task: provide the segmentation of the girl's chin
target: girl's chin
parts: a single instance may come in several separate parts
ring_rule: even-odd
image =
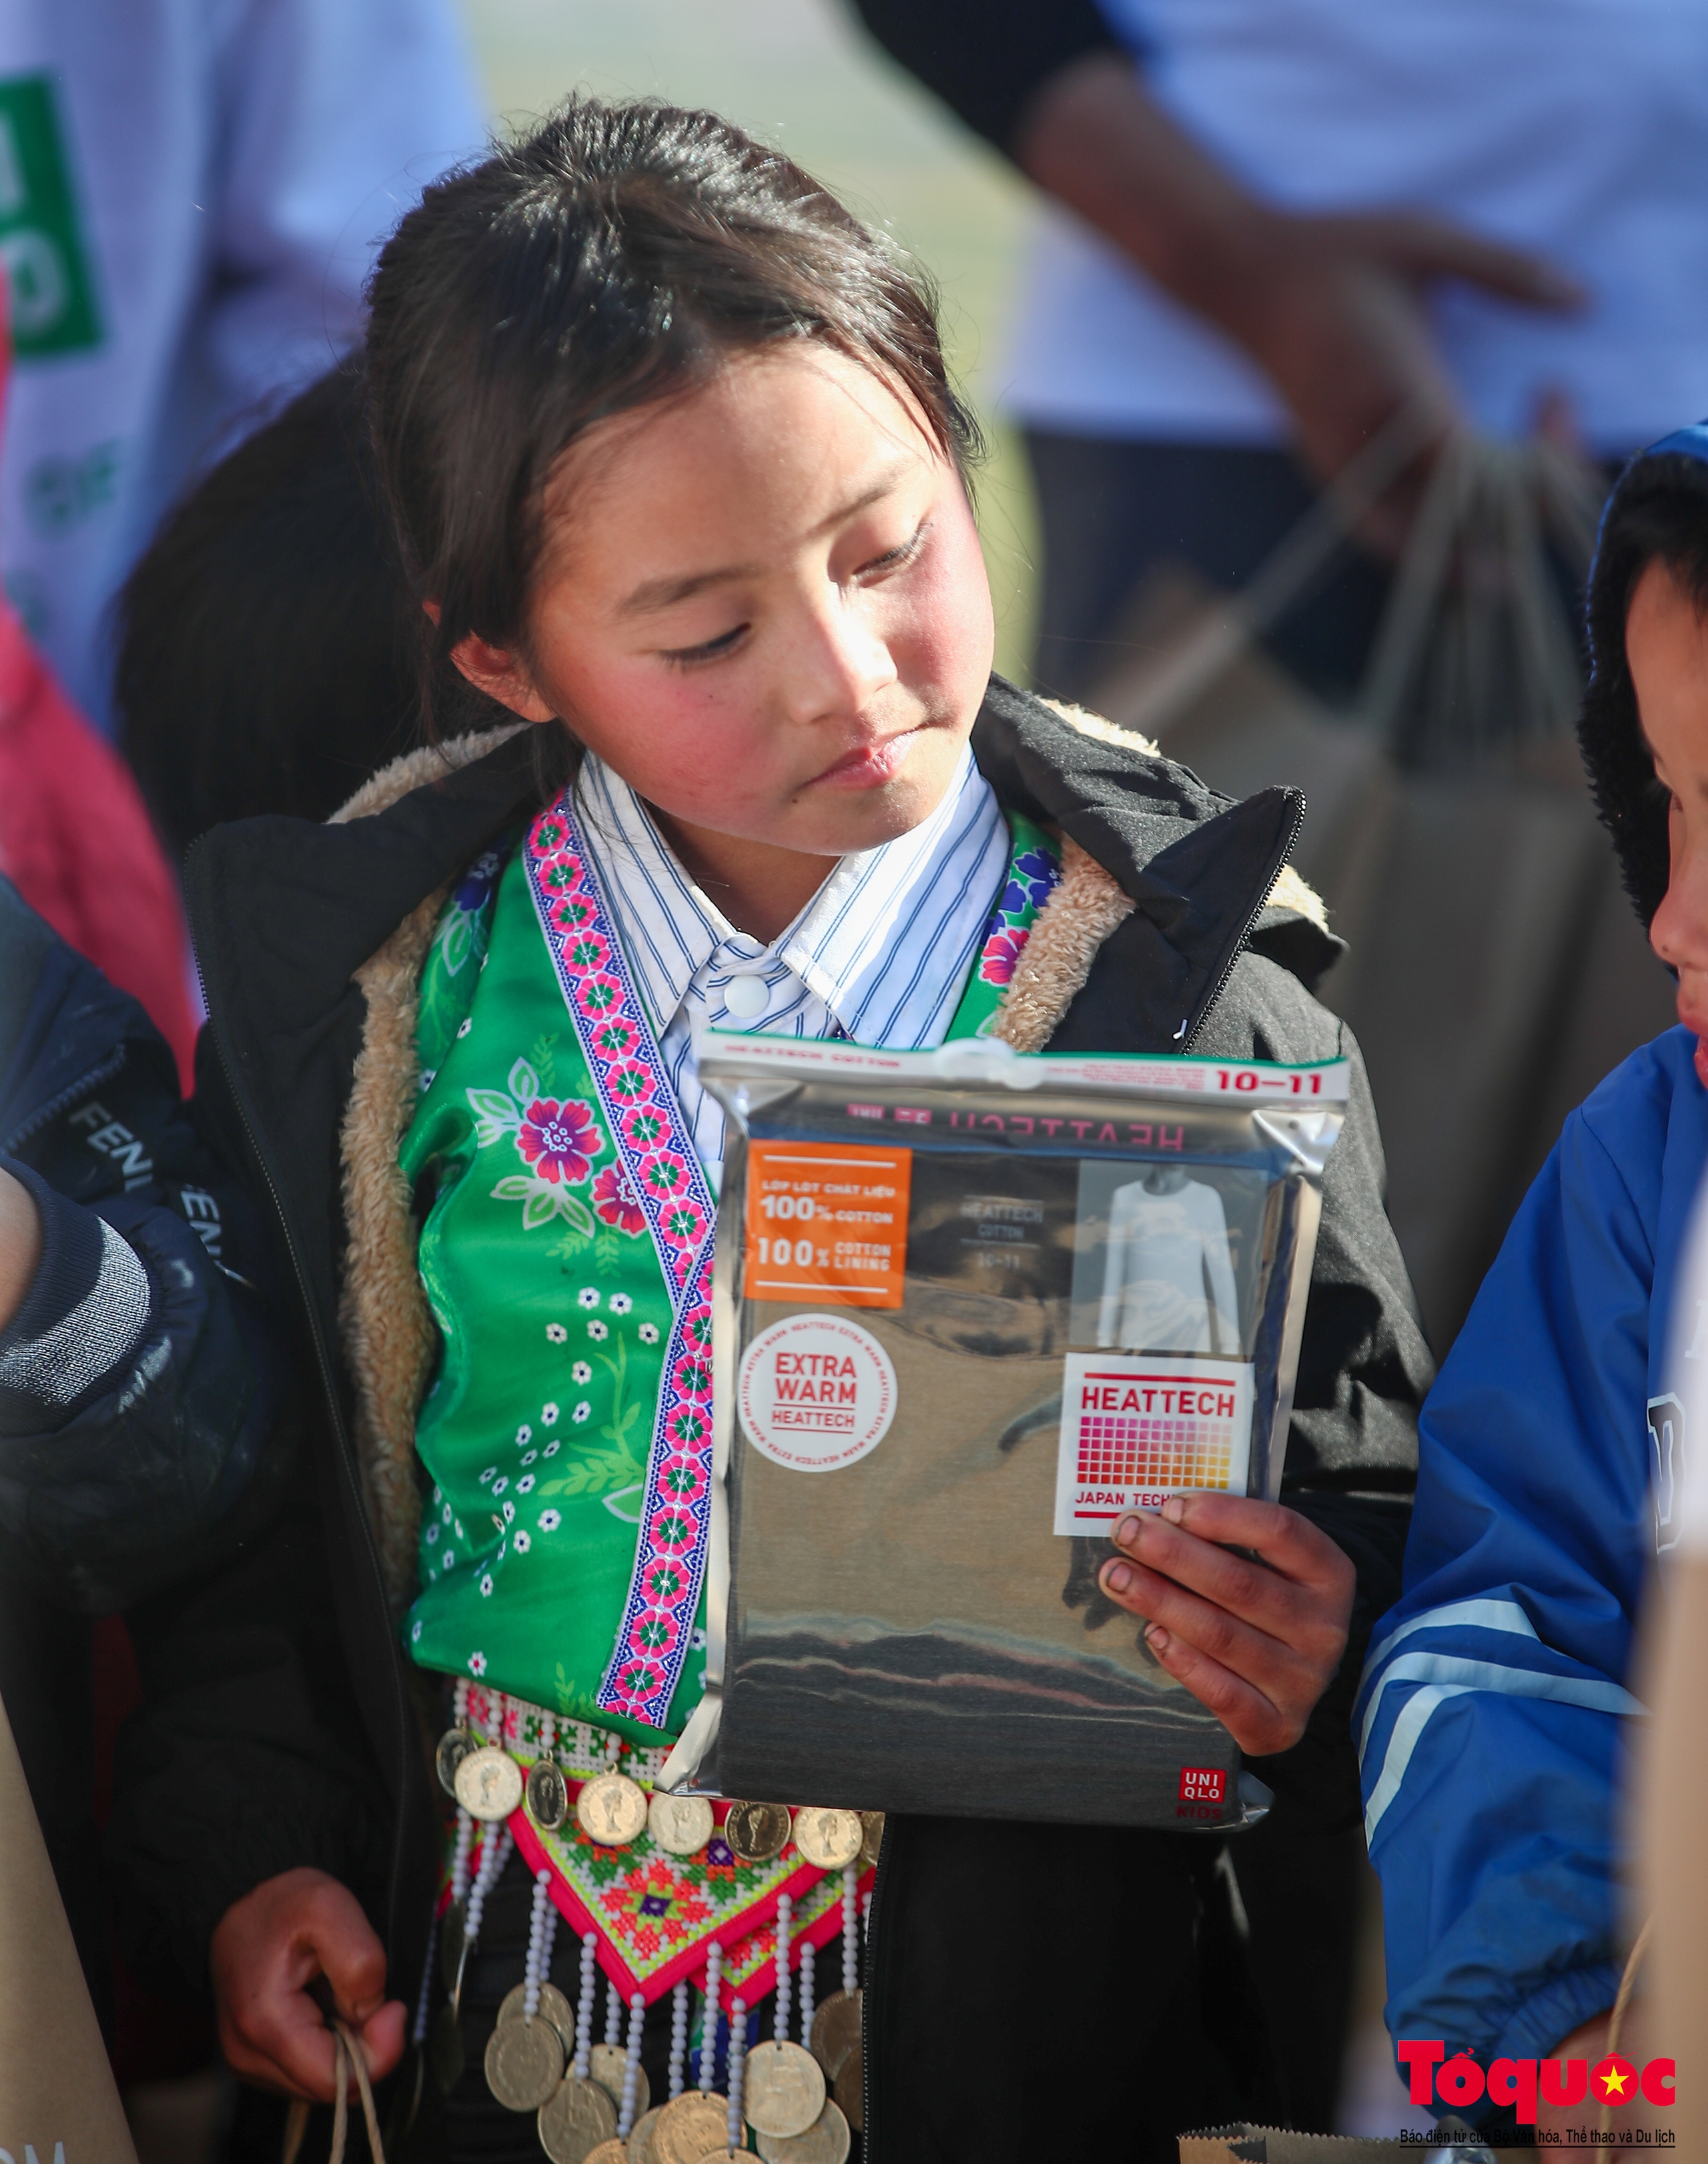
[[[1697,1039],[1694,1057],[1695,1069],[1705,1090],[1708,1090],[1708,1039],[1700,1035]]]

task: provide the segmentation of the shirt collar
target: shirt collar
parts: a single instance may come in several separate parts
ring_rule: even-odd
[[[875,1024],[868,1008],[899,940],[912,931],[921,942],[912,985],[914,998],[958,988],[965,965],[964,941],[935,938],[939,927],[922,904],[931,894],[938,866],[947,856],[996,868],[974,911],[987,911],[1006,859],[1006,829],[994,794],[966,747],[939,806],[920,826],[876,848],[843,856],[797,917],[767,947],[734,927],[675,859],[643,800],[615,771],[590,752],[584,760],[576,790],[585,837],[656,1031],[669,1027],[696,977],[714,959],[757,968],[782,964],[822,1000],[845,1032],[865,1042],[861,1027]]]

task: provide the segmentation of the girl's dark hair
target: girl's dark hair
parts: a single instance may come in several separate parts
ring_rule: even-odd
[[[380,765],[421,739],[413,602],[395,559],[386,523],[367,475],[360,365],[348,361],[320,380],[237,447],[170,512],[119,595],[115,691],[123,747],[135,768],[153,815],[176,858],[211,825],[269,812],[323,821]]]
[[[1670,871],[1666,794],[1656,785],[1652,757],[1643,740],[1626,651],[1626,623],[1632,594],[1643,571],[1653,561],[1662,561],[1703,617],[1708,617],[1708,464],[1685,453],[1639,454],[1625,469],[1605,511],[1588,591],[1586,617],[1591,671],[1579,725],[1579,743],[1596,806],[1614,840],[1626,888],[1647,927],[1666,893]]]
[[[963,459],[978,449],[975,424],[948,381],[930,285],[795,164],[711,113],[575,97],[530,136],[429,188],[383,249],[370,285],[369,381],[376,459],[396,527],[399,554],[419,598],[436,603],[438,621],[423,628],[428,704],[439,732],[472,717],[449,655],[467,633],[524,653],[526,609],[541,544],[543,492],[559,457],[596,423],[704,384],[731,353],[801,338],[818,339],[863,365],[916,405],[943,453]]]

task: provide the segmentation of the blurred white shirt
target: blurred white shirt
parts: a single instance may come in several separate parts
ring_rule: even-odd
[[[362,284],[381,242],[428,180],[483,144],[486,129],[465,39],[449,0],[11,0],[0,12],[0,254],[11,286],[15,352],[0,459],[0,575],[26,623],[79,704],[105,727],[111,657],[101,638],[106,606],[169,503],[209,450],[228,447],[258,407],[318,375],[358,337]]]
[[[1114,33],[1131,45],[1157,101],[1250,190],[1273,203],[1300,212],[1426,209],[1488,238],[1539,253],[1584,284],[1592,299],[1579,317],[1547,316],[1458,286],[1442,292],[1433,311],[1440,347],[1468,410],[1482,429],[1502,437],[1527,433],[1547,391],[1565,391],[1593,449],[1622,454],[1708,411],[1708,8],[1700,0],[1100,0]],[[1281,405],[1245,355],[1153,286],[1126,259],[1064,210],[1051,207],[1037,244],[1005,386],[1007,407],[1028,423],[1075,433],[1231,444],[1273,444],[1289,434]]]

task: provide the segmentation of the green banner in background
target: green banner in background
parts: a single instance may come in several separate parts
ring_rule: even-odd
[[[0,254],[8,286],[13,349],[21,360],[96,349],[103,337],[96,307],[87,244],[77,213],[53,79],[45,72],[0,80]]]

